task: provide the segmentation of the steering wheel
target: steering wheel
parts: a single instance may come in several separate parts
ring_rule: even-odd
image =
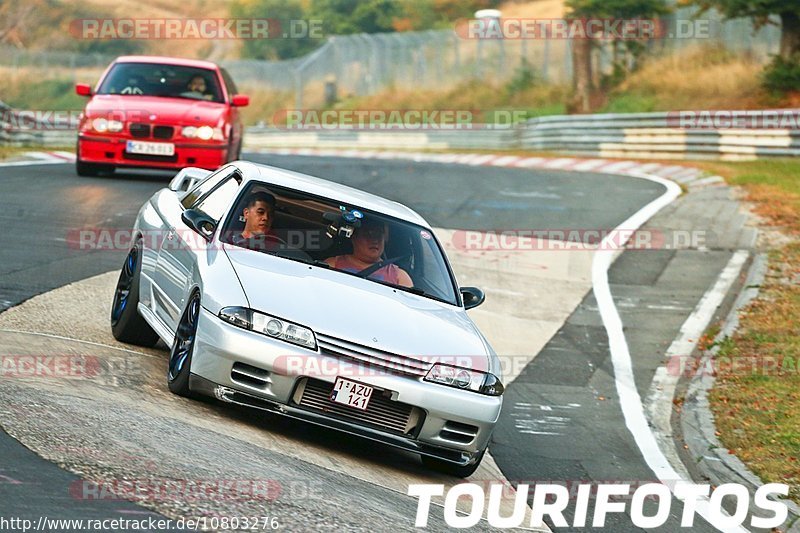
[[[143,95],[143,91],[138,87],[134,86],[127,86],[121,90],[120,94],[126,94]]]
[[[387,265],[396,263],[412,257],[411,253],[399,256],[398,256],[380,261],[360,271],[355,273],[355,275],[365,278]]]

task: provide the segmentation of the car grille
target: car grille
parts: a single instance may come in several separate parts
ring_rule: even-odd
[[[163,139],[168,139],[172,138],[175,129],[171,126],[154,126],[152,134],[154,138]]]
[[[150,124],[134,123],[129,125],[129,129],[131,136],[138,138],[146,138],[150,136]]]
[[[334,385],[323,381],[308,378],[300,385],[304,387],[298,405],[309,410],[324,412],[331,416],[359,424],[374,427],[389,432],[401,434],[409,434],[414,433],[422,418],[421,410],[410,405],[395,401],[383,396],[380,390],[374,390],[366,410],[361,410],[332,402],[329,398]]]
[[[405,356],[377,350],[339,339],[317,334],[317,340],[321,354],[357,361],[372,367],[378,367],[396,373],[418,376],[425,376],[433,364]]]

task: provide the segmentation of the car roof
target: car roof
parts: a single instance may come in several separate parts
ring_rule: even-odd
[[[116,59],[114,63],[147,63],[182,66],[202,68],[213,70],[218,70],[218,65],[209,61],[181,58],[161,56],[132,55],[130,56],[121,56]]]
[[[353,206],[383,214],[430,229],[430,225],[416,212],[400,203],[347,186],[327,180],[296,172],[266,165],[241,161],[234,163],[243,170],[245,181],[261,181],[283,187],[300,190],[322,197],[328,198]]]

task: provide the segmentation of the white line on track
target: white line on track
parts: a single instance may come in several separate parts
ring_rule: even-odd
[[[628,429],[648,466],[662,483],[668,486],[674,495],[676,486],[680,483],[691,483],[690,479],[683,478],[672,466],[661,449],[646,417],[642,401],[636,387],[631,356],[623,329],[623,324],[613,299],[608,279],[608,271],[616,255],[610,243],[603,242],[593,260],[592,269],[593,291],[607,336],[613,365],[616,385],[620,406]],[[637,229],[664,207],[677,198],[681,192],[680,187],[672,181],[648,174],[632,172],[628,175],[661,184],[668,189],[660,197],[652,201],[619,225],[618,229]],[[709,502],[706,498],[697,502],[697,513],[713,526],[721,531],[747,532],[746,528],[723,528],[712,523]],[[604,241],[612,239],[616,232],[612,232]]]
[[[648,414],[656,429],[656,436],[660,441],[667,456],[676,471],[688,478],[688,474],[672,442],[671,427],[670,421],[674,396],[683,368],[682,364],[670,365],[669,361],[674,357],[680,358],[679,363],[689,358],[697,345],[697,340],[701,337],[741,271],[749,255],[748,251],[740,250],[734,253],[714,284],[706,292],[691,314],[682,325],[678,336],[669,347],[665,355],[668,364],[659,367],[653,379],[647,401]],[[674,370],[668,372],[668,366]]]

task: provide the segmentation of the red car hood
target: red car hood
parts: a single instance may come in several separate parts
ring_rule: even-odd
[[[125,114],[125,120],[131,122],[143,121],[148,122],[156,121],[170,123],[178,125],[207,125],[216,126],[223,118],[227,108],[225,104],[206,101],[174,98],[143,96],[109,95],[95,95],[86,106],[85,113],[87,117],[97,116],[110,117],[113,112],[121,112]],[[155,118],[150,117],[155,114]]]

